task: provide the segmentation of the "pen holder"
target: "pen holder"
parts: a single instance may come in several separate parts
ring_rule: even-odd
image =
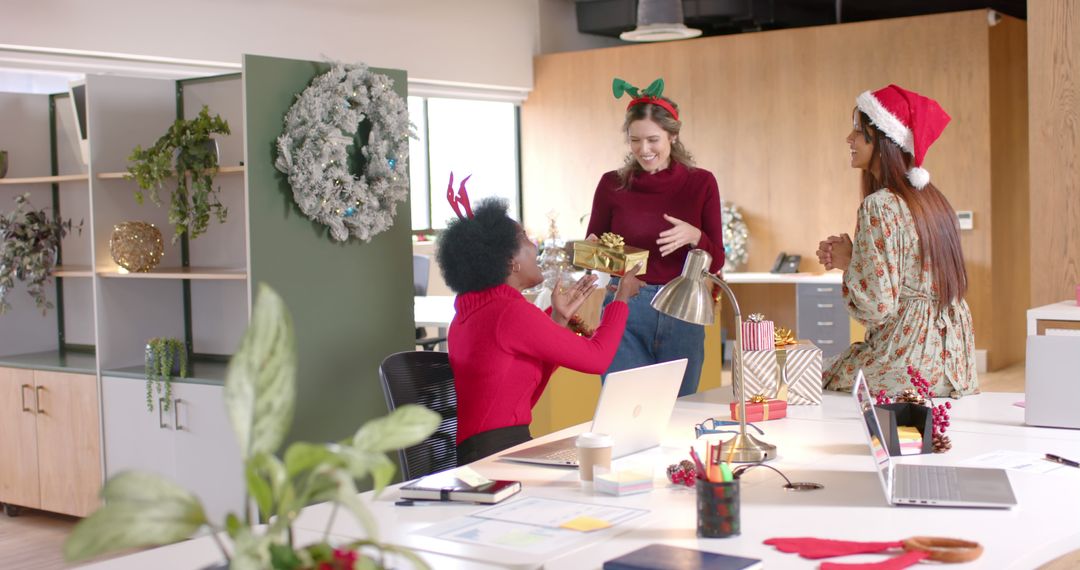
[[[703,538],[723,538],[740,535],[740,489],[738,480],[727,482],[711,482],[699,478],[696,482],[697,508],[697,536]]]

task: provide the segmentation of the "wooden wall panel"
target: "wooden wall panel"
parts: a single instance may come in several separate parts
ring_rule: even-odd
[[[1030,128],[1029,133],[1031,206],[1030,211],[1031,233],[1031,305],[1037,306],[1074,298],[1076,285],[1080,283],[1080,35],[1080,4],[1074,0],[1042,0],[1028,4],[1028,72]]]
[[[1029,212],[1029,176],[1027,84],[1027,27],[1022,21],[1004,17],[998,24],[989,29],[990,68],[992,216],[990,220],[975,220],[976,225],[989,222],[991,226],[993,302],[989,308],[992,316],[991,349],[988,354],[989,369],[995,370],[1023,360],[1025,351],[1027,301],[1030,297],[1029,275],[1026,269],[1030,267]]]
[[[546,227],[546,211],[560,211],[560,228],[566,237],[583,234],[595,184],[603,172],[619,166],[626,149],[620,129],[625,102],[613,101],[609,84],[615,75],[641,86],[662,75],[667,83],[667,93],[681,105],[685,123],[682,137],[701,165],[716,174],[723,198],[741,206],[751,232],[749,271],[768,271],[778,250],[803,254],[803,270],[821,270],[814,257],[817,242],[828,234],[853,231],[859,199],[858,173],[849,168],[846,142],[854,100],[861,91],[895,83],[937,98],[954,119],[927,156],[925,166],[957,210],[973,210],[976,220],[990,220],[991,172],[989,61],[987,12],[979,11],[709,38],[665,44],[644,45],[541,56],[535,60],[535,88],[522,109],[524,212],[526,226],[536,234]],[[987,348],[991,340],[991,224],[979,224],[961,235],[972,283],[968,299],[974,314],[978,347]]]

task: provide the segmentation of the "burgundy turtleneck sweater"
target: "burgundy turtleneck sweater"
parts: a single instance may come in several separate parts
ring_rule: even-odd
[[[541,396],[553,371],[560,366],[588,373],[599,374],[606,370],[612,361],[625,327],[629,307],[623,302],[612,302],[604,311],[601,323],[591,338],[581,337],[554,322],[550,316],[525,299],[519,291],[507,285],[500,285],[489,289],[458,295],[455,301],[456,313],[448,332],[449,359],[454,375],[458,406],[457,444],[479,433],[498,428],[531,424],[531,409]]]
[[[723,267],[725,259],[723,241],[721,203],[716,180],[711,172],[700,168],[689,168],[673,159],[668,168],[653,174],[638,171],[631,180],[629,188],[622,188],[616,171],[607,172],[602,177],[596,189],[587,234],[601,235],[605,232],[613,232],[624,237],[626,245],[649,250],[647,273],[639,278],[650,284],[665,284],[680,274],[687,254],[692,248],[685,246],[662,258],[656,240],[660,233],[671,228],[672,224],[662,218],[664,214],[680,219],[701,230],[702,234],[696,247],[707,251],[713,258],[710,270],[715,273]]]

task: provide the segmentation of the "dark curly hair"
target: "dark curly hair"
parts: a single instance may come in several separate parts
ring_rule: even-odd
[[[518,223],[508,216],[508,204],[504,199],[488,198],[481,201],[474,211],[474,217],[470,219],[454,219],[438,238],[437,261],[446,284],[457,294],[483,290],[505,283],[510,273],[511,261],[520,248]]]

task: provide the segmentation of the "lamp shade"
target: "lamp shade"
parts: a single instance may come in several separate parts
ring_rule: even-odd
[[[708,253],[699,249],[693,249],[687,256],[682,273],[663,287],[655,296],[651,303],[652,307],[664,314],[688,322],[701,325],[711,325],[714,321],[714,303],[707,271],[712,261]]]

